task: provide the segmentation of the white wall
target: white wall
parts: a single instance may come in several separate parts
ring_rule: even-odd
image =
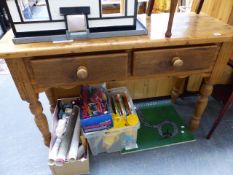
[[[124,26],[133,25],[134,19],[132,18],[121,18],[119,19],[107,19],[93,20],[89,20],[89,26],[90,28],[97,27],[102,27],[117,26]]]
[[[19,12],[18,14],[18,10],[16,4],[14,0],[7,0],[7,4],[12,18],[13,22],[21,22]]]
[[[15,27],[17,32],[22,32],[39,31],[56,30],[66,29],[65,23],[63,22],[56,22],[50,23],[47,22],[43,23],[34,23],[28,24],[30,23],[26,24],[16,24]]]
[[[53,20],[57,20],[64,19],[64,17],[60,15],[60,7],[75,7],[90,6],[90,13],[89,17],[92,18],[98,18],[99,16],[99,0],[49,0],[50,9],[52,17]]]

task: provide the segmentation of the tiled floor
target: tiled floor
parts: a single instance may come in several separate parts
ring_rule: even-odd
[[[206,140],[204,137],[210,126],[221,105],[211,98],[200,128],[195,134],[197,140],[196,142],[179,145],[126,155],[120,155],[119,153],[107,154],[102,154],[95,157],[91,157],[91,175],[145,175],[205,175],[209,174],[214,175],[231,175],[233,171],[233,108],[228,112],[211,140]],[[48,149],[42,143],[41,137],[35,125],[27,103],[21,101],[10,75],[0,75],[0,134],[1,145],[0,148],[0,175],[47,175],[51,174],[47,164],[47,157]],[[184,99],[179,99],[178,104],[174,106],[187,122],[192,112],[196,97],[188,97]],[[44,94],[39,97],[44,107],[44,111],[51,123],[48,102]]]

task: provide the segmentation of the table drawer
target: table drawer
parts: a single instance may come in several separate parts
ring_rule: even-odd
[[[127,77],[128,69],[128,53],[117,53],[115,54],[108,54],[89,56],[65,57],[44,59],[32,60],[30,61],[30,65],[35,83],[46,87],[48,86],[52,86],[60,84],[65,84],[79,82],[85,83],[86,82],[94,82],[116,80],[122,80]]]
[[[218,46],[213,45],[215,46],[206,46],[198,47],[184,48],[166,49],[162,49],[146,51],[138,51],[134,52],[133,67],[133,75],[137,75],[139,76],[144,75],[148,75],[162,73],[166,72],[167,73],[186,71],[200,70],[209,69],[211,65],[213,65],[214,61],[216,58],[218,51]]]

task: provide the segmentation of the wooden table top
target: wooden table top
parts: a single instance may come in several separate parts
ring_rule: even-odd
[[[165,33],[166,31],[169,14],[154,14],[150,17],[146,17],[145,15],[138,16],[144,22],[142,23],[146,23],[149,34],[140,36],[118,37],[95,39],[90,39],[76,40],[72,42],[67,43],[55,43],[47,42],[24,44],[16,45],[12,42],[13,34],[11,30],[4,36],[0,42],[0,57],[5,58],[15,58],[37,56],[50,55],[74,53],[94,52],[99,51],[121,50],[145,48],[151,48],[167,46],[175,46],[191,44],[197,44],[218,43],[222,42],[233,41],[233,27],[222,22],[214,18],[208,16],[202,15],[197,15],[193,13],[189,14],[181,13],[177,13],[175,16],[172,33],[173,34],[171,38],[165,38]]]

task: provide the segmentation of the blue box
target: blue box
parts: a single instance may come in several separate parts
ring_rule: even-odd
[[[107,114],[96,116],[91,118],[81,119],[81,126],[84,132],[91,132],[101,130],[107,129],[113,127],[112,114],[109,113]]]

